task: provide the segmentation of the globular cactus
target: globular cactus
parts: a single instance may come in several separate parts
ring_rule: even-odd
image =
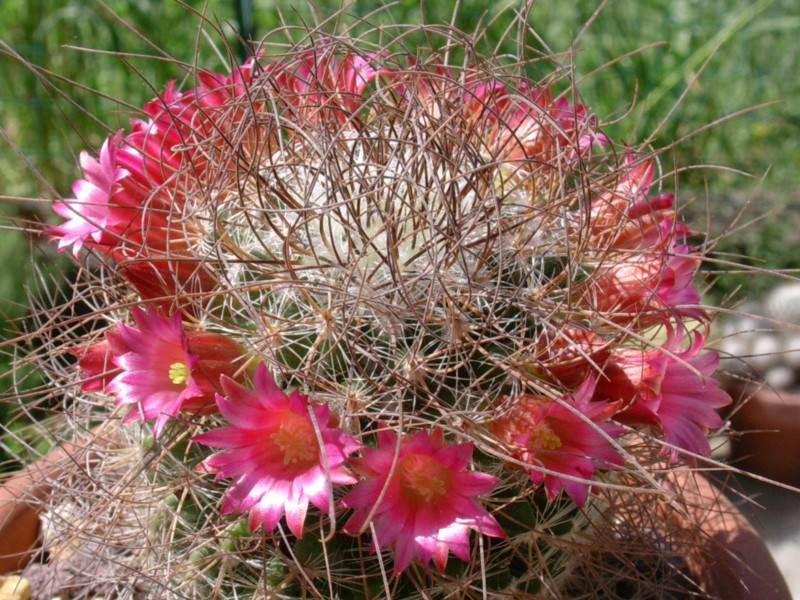
[[[657,166],[653,155],[615,147],[569,85],[558,91],[526,77],[526,60],[478,56],[459,34],[430,29],[451,51],[411,57],[389,42],[377,50],[358,40],[310,33],[302,44],[276,56],[260,53],[226,75],[197,70],[194,87],[167,86],[125,130],[111,134],[97,155],[81,154],[82,178],[54,209],[65,220],[47,231],[78,258],[89,255],[102,265],[83,271],[73,299],[95,310],[56,327],[43,323],[48,378],[67,396],[62,432],[78,432],[87,450],[55,483],[49,548],[88,549],[103,567],[84,587],[130,597],[520,597],[622,593],[619,579],[666,593],[662,580],[682,581],[681,566],[654,529],[637,529],[628,516],[658,496],[661,469],[709,457],[708,432],[723,424],[714,410],[730,401],[711,378],[718,356],[703,350],[709,319],[693,281],[701,257],[688,243],[670,194],[651,194]],[[620,573],[638,551],[656,564]],[[615,511],[624,492],[628,511]]]

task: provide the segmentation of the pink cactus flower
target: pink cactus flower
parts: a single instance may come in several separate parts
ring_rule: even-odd
[[[609,360],[598,381],[594,396],[596,400],[622,402],[623,410],[616,416],[622,422],[655,426],[663,430],[665,442],[675,447],[668,450],[670,461],[676,460],[679,448],[700,456],[710,456],[710,448],[707,436],[709,430],[720,426],[723,422],[716,409],[730,404],[731,398],[719,387],[719,383],[711,377],[718,365],[719,359],[717,352],[698,353],[704,346],[705,338],[696,331],[688,348],[681,348],[681,334],[671,331],[667,341],[663,347],[650,350],[630,349],[616,351]],[[687,461],[694,463],[694,457],[688,456]]]
[[[135,328],[119,322],[116,332],[109,332],[105,340],[88,349],[80,365],[89,377],[88,384],[96,388],[95,381],[99,378],[108,393],[115,395],[117,405],[131,405],[132,409],[126,414],[124,421],[155,419],[154,434],[158,436],[169,418],[181,411],[188,413],[207,413],[215,410],[214,396],[218,388],[221,375],[233,376],[242,369],[244,349],[225,335],[206,332],[184,332],[179,312],[168,318],[155,311],[146,312],[137,308],[132,308]],[[106,386],[102,374],[95,371],[101,366],[105,372],[108,358],[99,356],[103,350],[111,355],[111,362],[121,370]]]
[[[157,437],[168,419],[177,414],[187,399],[203,395],[191,373],[198,358],[190,353],[179,313],[168,319],[155,312],[147,312],[134,308],[132,312],[137,327],[119,324],[117,332],[127,350],[112,361],[123,370],[107,386],[106,391],[115,395],[117,405],[131,405],[132,409],[124,416],[125,423],[139,417],[143,420],[155,419],[154,432]]]
[[[553,329],[544,329],[537,338],[529,365],[532,372],[537,376],[572,389],[579,387],[591,373],[598,371],[604,364],[610,354],[610,343],[594,332],[583,327],[569,323]]]
[[[648,198],[654,175],[654,167],[652,159],[638,162],[633,154],[626,155],[623,173],[616,182],[614,187],[593,200],[590,206],[588,220],[591,233],[599,247],[606,249],[639,249],[669,246],[671,240],[689,233],[686,225],[678,220],[673,209],[673,196],[669,194],[660,194],[652,198]]]
[[[466,562],[470,558],[469,528],[493,537],[505,537],[504,532],[496,521],[477,501],[476,496],[490,492],[498,482],[495,477],[467,470],[473,450],[472,442],[446,446],[441,430],[423,431],[399,439],[395,433],[383,428],[378,434],[378,448],[365,450],[364,457],[353,461],[353,466],[364,479],[343,500],[342,505],[356,510],[344,527],[345,532],[359,533],[371,517],[375,532],[374,545],[393,546],[395,550],[394,572],[400,574],[415,558],[426,565],[432,559],[437,568],[444,570],[449,550]]]
[[[59,252],[71,245],[76,258],[85,243],[101,244],[108,241],[106,232],[126,219],[115,211],[108,201],[120,181],[129,174],[126,170],[118,166],[116,157],[120,138],[119,133],[106,139],[97,160],[84,151],[80,153],[80,162],[84,177],[73,184],[72,190],[75,195],[74,199],[66,199],[53,205],[53,210],[67,221],[45,232],[60,238],[58,246]]]
[[[617,409],[617,405],[604,402],[591,402],[595,382],[594,377],[589,377],[574,393],[557,400],[541,396],[524,394],[507,398],[501,407],[506,409],[503,415],[492,423],[491,431],[507,444],[513,457],[529,466],[525,467],[534,484],[543,483],[548,500],[554,500],[562,489],[580,506],[584,506],[596,468],[606,469],[623,464],[623,460],[609,440],[621,434],[624,429],[608,420]],[[543,472],[542,468],[552,472]]]
[[[106,332],[104,338],[94,343],[84,347],[74,348],[69,352],[78,359],[78,367],[84,376],[81,382],[81,390],[85,392],[96,391],[104,392],[111,380],[119,374],[120,370],[114,363],[114,359],[128,351],[116,332],[111,330]]]
[[[316,124],[336,122],[344,126],[363,105],[361,95],[369,83],[387,70],[373,67],[370,61],[378,55],[369,52],[362,56],[354,53],[348,53],[340,59],[330,48],[322,46],[299,54],[294,60],[286,60],[271,64],[268,70],[272,84],[281,92],[275,97],[285,103],[296,120],[307,121]]]
[[[492,158],[509,162],[520,168],[530,168],[529,160],[534,158],[539,168],[549,166],[542,163],[551,162],[565,147],[573,150],[560,158],[576,160],[585,154],[592,145],[608,143],[608,138],[597,130],[596,121],[581,104],[572,106],[563,96],[554,100],[549,90],[522,80],[518,82],[514,90],[508,90],[503,82],[478,80],[468,74],[465,82],[464,105],[465,116],[479,135],[486,140]]]
[[[653,325],[671,316],[686,317],[701,320],[708,320],[705,311],[699,308],[700,294],[692,282],[699,263],[698,258],[690,254],[687,245],[674,243],[670,251],[662,253],[644,253],[627,257],[618,261],[610,260],[599,267],[584,287],[584,301],[606,318],[616,323],[625,324],[635,322],[641,327]]]
[[[53,210],[67,221],[45,232],[59,238],[59,250],[72,245],[76,256],[85,244],[109,252],[122,247],[139,254],[143,251],[171,249],[173,254],[186,245],[184,232],[187,224],[171,227],[170,220],[172,213],[183,206],[186,184],[176,180],[177,172],[187,164],[191,164],[193,176],[201,177],[208,163],[207,153],[195,152],[198,136],[212,132],[222,138],[241,119],[242,111],[231,110],[229,104],[245,93],[254,68],[253,59],[229,75],[198,74],[202,86],[186,92],[177,92],[171,83],[160,97],[145,104],[144,111],[149,120],[131,119],[131,132],[123,137],[121,132],[107,139],[101,149],[99,159],[93,159],[83,151],[80,158],[84,176],[72,186],[75,197],[53,205]]]
[[[260,363],[254,375],[254,392],[226,377],[221,380],[226,397],[217,394],[216,401],[220,412],[230,424],[193,437],[197,443],[225,449],[202,462],[198,470],[216,473],[216,479],[229,478],[236,479],[223,496],[222,513],[249,513],[249,525],[252,532],[262,523],[266,530],[273,530],[285,512],[288,529],[299,538],[302,534],[309,503],[325,513],[329,510],[331,484],[353,484],[357,480],[344,466],[347,457],[361,447],[355,440],[335,426],[335,419],[327,405],[309,407],[308,398],[294,391],[288,396],[280,390],[264,365]]]
[[[409,59],[409,69],[386,74],[405,104],[422,110],[424,118],[445,119],[449,110],[459,112],[468,136],[477,136],[487,159],[508,163],[511,171],[535,169],[546,173],[553,169],[552,163],[555,158],[575,160],[584,155],[591,145],[608,142],[608,138],[597,130],[596,121],[582,105],[571,106],[564,97],[554,99],[549,89],[525,80],[515,82],[513,89],[495,78],[487,78],[472,66],[459,70],[439,65],[430,67]],[[563,148],[573,148],[571,153],[563,154]]]

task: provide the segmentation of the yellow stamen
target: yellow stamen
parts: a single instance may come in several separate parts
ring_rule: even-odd
[[[407,501],[417,504],[431,504],[444,497],[449,489],[450,477],[449,470],[435,459],[426,455],[410,454],[403,458],[398,466],[400,481],[400,488]]]
[[[319,459],[319,448],[314,430],[310,420],[302,416],[287,412],[281,420],[280,428],[270,436],[272,440],[282,452],[284,465],[294,465],[298,467],[309,467],[317,463]]]
[[[535,451],[543,449],[548,450],[553,450],[562,446],[561,439],[544,423],[540,423],[536,429],[532,431],[527,441],[528,450]]]
[[[186,383],[189,377],[189,371],[186,365],[181,362],[176,362],[169,366],[169,377],[173,384],[180,385]]]

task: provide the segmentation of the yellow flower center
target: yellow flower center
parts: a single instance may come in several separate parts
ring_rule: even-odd
[[[531,431],[526,443],[527,449],[533,452],[540,450],[553,450],[563,446],[560,438],[542,421]]]
[[[416,454],[410,454],[402,458],[397,468],[400,492],[406,501],[416,505],[435,503],[444,497],[450,487],[451,477],[449,469],[431,456]]]
[[[173,384],[180,385],[186,383],[189,377],[189,371],[186,365],[181,362],[176,362],[169,366],[169,377]]]
[[[319,457],[319,448],[313,426],[309,418],[286,411],[283,415],[278,430],[269,437],[283,454],[283,465],[291,465],[308,468],[318,463]]]

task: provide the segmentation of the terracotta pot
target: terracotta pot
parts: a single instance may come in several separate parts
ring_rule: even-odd
[[[686,518],[693,524],[697,524],[706,539],[697,541],[701,546],[698,555],[703,557],[700,561],[688,557],[689,567],[695,579],[710,597],[728,600],[792,600],[790,590],[763,540],[740,510],[717,488],[701,475],[687,469],[674,472],[674,487],[687,513]]]
[[[703,539],[698,540],[699,550],[696,557],[686,557],[689,568],[696,581],[709,596],[729,600],[791,600],[791,595],[767,547],[743,514],[702,476],[688,470],[677,470],[666,483],[667,489],[673,491],[684,509],[683,518],[689,522],[678,524],[679,528],[702,532]],[[73,446],[64,446],[55,450],[9,478],[0,487],[0,573],[18,571],[29,561],[35,549],[38,536],[40,507],[51,490],[50,480],[59,472],[74,450]]]
[[[14,473],[0,485],[0,573],[19,571],[30,559],[39,537],[39,513],[44,502],[52,490],[51,481],[63,467],[64,462],[74,450],[73,445],[60,446],[22,470]]]
[[[733,465],[748,471],[778,481],[792,485],[800,485],[800,392],[772,389],[761,383],[734,381],[727,386],[730,394],[738,402],[736,411],[731,415],[732,427],[742,435],[732,441]]]

